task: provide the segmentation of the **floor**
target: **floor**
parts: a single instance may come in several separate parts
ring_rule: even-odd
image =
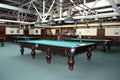
[[[75,56],[75,63],[73,71],[70,71],[68,68],[67,62],[68,58],[64,56],[58,55],[52,55],[52,60],[50,64],[48,64],[46,63],[45,54],[46,56],[45,52],[37,51],[36,50],[37,55],[35,59],[32,59],[30,55],[31,50],[26,48],[25,51],[25,53],[22,57],[20,54],[20,48],[18,44],[14,44],[10,42],[6,42],[4,47],[1,47],[0,45],[0,80],[120,80],[120,46],[113,46],[109,52],[108,49],[105,53],[101,51],[100,47],[97,48],[92,51],[92,57],[91,61],[87,61],[86,56],[86,54],[82,54]]]

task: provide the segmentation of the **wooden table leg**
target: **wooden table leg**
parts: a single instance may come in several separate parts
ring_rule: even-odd
[[[71,70],[72,72],[74,64],[75,63],[74,58],[74,57],[75,56],[72,55],[68,56],[69,61],[68,59],[69,70]]]
[[[102,47],[102,51],[105,52],[106,50],[106,46],[104,44]]]
[[[51,61],[51,58],[50,49],[48,47],[47,52],[46,58],[48,65]]]
[[[21,55],[24,55],[24,48],[21,44],[20,46],[21,50],[20,48]]]
[[[4,42],[2,40],[1,44],[3,48],[4,45]]]
[[[87,54],[87,60],[91,60],[91,59],[92,53],[91,55],[92,48],[89,48]]]
[[[34,60],[35,58],[36,53],[35,50],[35,46],[33,46],[32,49],[31,55]]]

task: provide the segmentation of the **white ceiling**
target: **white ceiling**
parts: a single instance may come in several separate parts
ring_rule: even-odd
[[[10,15],[16,15],[16,20],[21,21],[25,21],[25,19],[21,19],[21,16],[26,17],[26,16],[29,17],[35,18],[35,20],[38,20],[47,21],[51,13],[53,14],[54,18],[56,21],[60,20],[64,20],[67,14],[67,11],[70,10],[72,14],[71,14],[74,19],[85,19],[108,18],[113,17],[113,18],[117,17],[116,18],[120,17],[120,0],[0,0],[0,13]],[[1,22],[4,19],[5,22],[5,20],[9,21],[14,20],[9,18],[6,19],[2,17],[1,18],[1,14],[0,14]],[[29,24],[29,20],[26,20],[28,22]],[[40,18],[42,19],[37,19]]]

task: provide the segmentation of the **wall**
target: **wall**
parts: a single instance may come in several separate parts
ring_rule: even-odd
[[[5,26],[4,25],[0,25],[0,37],[5,37]]]
[[[8,35],[23,35],[24,33],[23,29],[16,28],[10,27],[6,27],[6,29],[5,34]]]
[[[56,33],[56,29],[51,29],[52,34],[55,35]]]
[[[105,36],[120,36],[120,28],[105,28]]]
[[[33,29],[30,29],[29,32],[30,35],[41,35],[41,29],[37,28]]]
[[[113,40],[113,45],[120,45],[120,26],[104,26],[104,28],[103,29],[91,28],[81,28],[77,29],[77,33],[78,35],[80,31],[82,36],[82,37],[87,38],[98,38],[109,39]]]
[[[6,27],[6,33],[5,31],[6,35],[24,35],[24,30],[22,29],[10,27]],[[33,29],[29,29],[29,35],[41,35],[41,29],[37,28]]]
[[[82,29],[77,29],[77,32],[75,33],[79,34],[80,31],[81,33],[81,35],[84,36],[97,36],[97,28],[80,28]]]

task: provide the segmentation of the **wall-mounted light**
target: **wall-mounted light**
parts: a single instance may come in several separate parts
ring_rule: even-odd
[[[99,20],[99,26],[96,28],[100,29],[103,29],[102,20]]]
[[[90,28],[89,24],[88,26],[88,21],[86,21],[86,25],[85,28]]]
[[[77,22],[75,22],[74,30],[75,28],[75,30],[78,29]]]

